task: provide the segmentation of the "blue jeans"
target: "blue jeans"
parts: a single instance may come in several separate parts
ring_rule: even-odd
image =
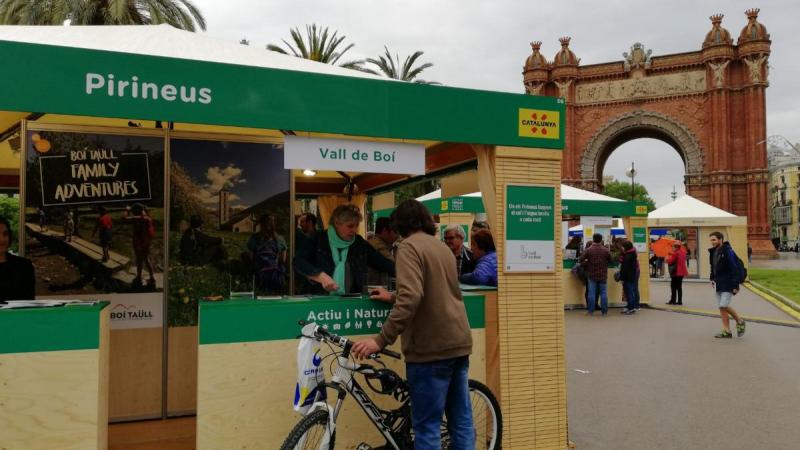
[[[638,275],[635,280],[631,281],[624,281],[623,286],[627,299],[627,309],[631,310],[636,309],[640,307],[640,297],[638,285]]]
[[[607,285],[606,281],[596,281],[589,279],[588,282],[589,287],[588,308],[588,313],[593,314],[596,307],[595,300],[597,297],[598,288],[600,293],[601,309],[603,314],[607,314],[608,310]]]
[[[475,432],[473,424],[471,404],[468,387],[468,373],[469,361],[468,356],[425,363],[406,363],[406,370],[410,391],[412,424],[415,437],[415,450],[441,450],[441,419],[446,413],[447,425],[450,436],[453,450],[475,450]]]

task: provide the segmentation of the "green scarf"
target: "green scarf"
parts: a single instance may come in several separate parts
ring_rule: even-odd
[[[345,288],[346,264],[349,248],[356,240],[348,241],[344,240],[338,236],[332,223],[327,230],[332,256],[335,267],[332,277],[339,287],[338,294],[345,294]]]

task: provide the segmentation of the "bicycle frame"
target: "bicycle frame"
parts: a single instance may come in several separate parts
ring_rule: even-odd
[[[336,402],[332,409],[326,401],[315,401],[309,413],[321,409],[329,410],[329,422],[333,430],[344,401],[347,395],[351,395],[362,410],[385,439],[387,443],[397,450],[402,450],[394,436],[392,427],[386,423],[382,410],[376,406],[368,394],[355,380],[353,374],[359,371],[360,366],[352,362],[342,354],[337,357],[338,366],[330,381],[324,383],[325,387],[334,389],[338,393]],[[405,400],[398,410],[407,406],[409,400]]]

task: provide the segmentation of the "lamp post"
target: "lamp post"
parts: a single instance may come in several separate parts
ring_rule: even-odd
[[[636,172],[634,164],[634,162],[631,163],[631,167],[627,172],[626,170],[626,175],[631,178],[631,201],[634,201],[635,197],[635,182],[634,184]]]

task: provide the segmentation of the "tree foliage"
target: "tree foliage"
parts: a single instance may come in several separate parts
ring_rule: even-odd
[[[177,28],[194,32],[198,26],[202,31],[206,29],[205,18],[191,0],[31,0],[0,0],[0,24],[15,25],[61,25],[68,19],[72,25],[147,25],[168,24]]]
[[[346,52],[355,46],[351,43],[344,46],[345,35],[339,36],[337,30],[331,34],[328,27],[319,27],[315,24],[307,25],[304,37],[298,26],[290,30],[291,42],[282,39],[285,48],[274,44],[267,45],[268,50],[328,64],[336,65]],[[358,60],[341,63],[341,67],[359,70],[364,61]]]
[[[619,181],[615,179],[603,185],[603,194],[612,197],[628,201],[631,201],[631,185],[629,182]],[[646,188],[642,185],[638,183],[634,183],[634,196],[633,200],[641,202],[646,202],[648,207],[648,212],[656,209],[654,200],[650,197]]]
[[[16,197],[4,194],[0,194],[0,217],[4,217],[10,222],[12,234],[15,237],[11,244],[10,249],[15,252],[18,248],[18,239],[20,235],[19,228],[19,208],[20,206],[18,197]]]
[[[392,56],[387,46],[384,46],[385,53],[377,58],[367,58],[366,62],[373,65],[377,70],[363,67],[363,71],[374,74],[382,74],[393,79],[424,84],[439,84],[438,82],[426,81],[418,78],[421,73],[428,68],[433,67],[433,63],[424,63],[415,67],[413,66],[424,53],[421,51],[416,51],[405,58],[404,62],[401,66],[399,55]]]

